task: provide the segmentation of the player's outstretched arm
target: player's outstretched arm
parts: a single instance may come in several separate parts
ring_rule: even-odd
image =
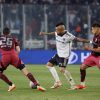
[[[89,43],[93,42],[92,41],[85,39],[76,37],[76,40],[80,42]]]
[[[54,35],[55,33],[56,32],[45,33],[47,32],[40,32],[39,35]]]
[[[86,45],[85,47],[84,45],[84,50],[88,50],[96,52],[100,52],[100,47],[96,48],[91,47]]]

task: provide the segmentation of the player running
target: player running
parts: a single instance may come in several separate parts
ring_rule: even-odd
[[[97,66],[100,70],[100,23],[95,22],[97,23],[93,23],[92,28],[92,32],[94,35],[93,40],[93,44],[92,42],[93,46],[94,47],[89,46],[85,46],[84,50],[85,49],[86,50],[90,50],[91,52],[91,53],[84,61],[80,67],[80,76],[81,80],[79,81],[81,81],[80,85],[76,86],[80,89],[85,89],[86,88],[85,81],[86,73],[86,69],[93,66]]]
[[[4,28],[3,33],[4,34],[0,36],[0,52],[2,55],[1,59],[0,60],[0,79],[1,79],[9,85],[9,87],[8,91],[11,91],[16,88],[15,84],[14,84],[8,79],[6,75],[3,74],[3,71],[7,69],[6,68],[11,64],[12,65],[23,72],[26,77],[27,75],[27,78],[35,84],[35,88],[38,90],[43,91],[45,91],[45,89],[39,85],[35,78],[34,77],[26,68],[24,64],[21,60],[18,55],[20,53],[20,49],[19,44],[17,39],[12,37],[10,34],[10,29],[8,28]]]
[[[57,73],[56,68],[55,70],[54,65],[59,65],[61,73],[63,73],[65,77],[68,81],[70,84],[71,85],[70,90],[72,90],[76,89],[75,83],[70,73],[66,68],[70,54],[71,54],[72,41],[75,40],[77,40],[81,42],[89,42],[89,41],[84,39],[78,38],[73,35],[66,30],[65,31],[65,27],[64,23],[59,23],[56,25],[55,32],[46,33],[44,32],[40,32],[40,35],[53,35],[51,34],[55,35],[56,41],[57,54],[56,54],[48,61],[47,65],[46,65],[49,70],[51,73],[55,81],[54,85],[50,88],[54,89],[60,87],[62,84]]]

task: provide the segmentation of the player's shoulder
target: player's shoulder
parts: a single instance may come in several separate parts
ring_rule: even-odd
[[[9,35],[8,37],[13,39],[16,40],[18,38],[12,35]]]
[[[0,38],[5,38],[7,36],[3,35],[0,35]]]
[[[8,38],[12,39],[14,41],[18,41],[18,38],[12,35],[9,35]]]
[[[15,39],[15,37],[11,35],[6,36],[14,41]]]
[[[4,37],[4,35],[0,35],[0,37]]]
[[[73,35],[69,32],[70,31],[65,30],[65,34],[69,36]]]
[[[2,37],[13,38],[11,35],[0,35],[0,37]]]

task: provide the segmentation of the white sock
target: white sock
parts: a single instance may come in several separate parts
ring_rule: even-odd
[[[64,75],[70,84],[71,86],[75,86],[75,83],[69,71],[67,70],[66,69]]]
[[[55,81],[56,82],[60,81],[58,74],[55,68],[53,67],[51,67],[47,66],[47,67],[51,73]]]
[[[81,85],[85,86],[85,82],[81,82]]]

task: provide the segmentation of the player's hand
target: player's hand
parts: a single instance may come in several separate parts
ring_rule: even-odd
[[[83,49],[85,50],[89,50],[90,47],[86,45],[85,45]]]
[[[45,35],[45,32],[40,32],[39,35]]]
[[[83,49],[86,50],[91,50],[91,47],[90,47],[86,45],[86,47],[85,45]]]

